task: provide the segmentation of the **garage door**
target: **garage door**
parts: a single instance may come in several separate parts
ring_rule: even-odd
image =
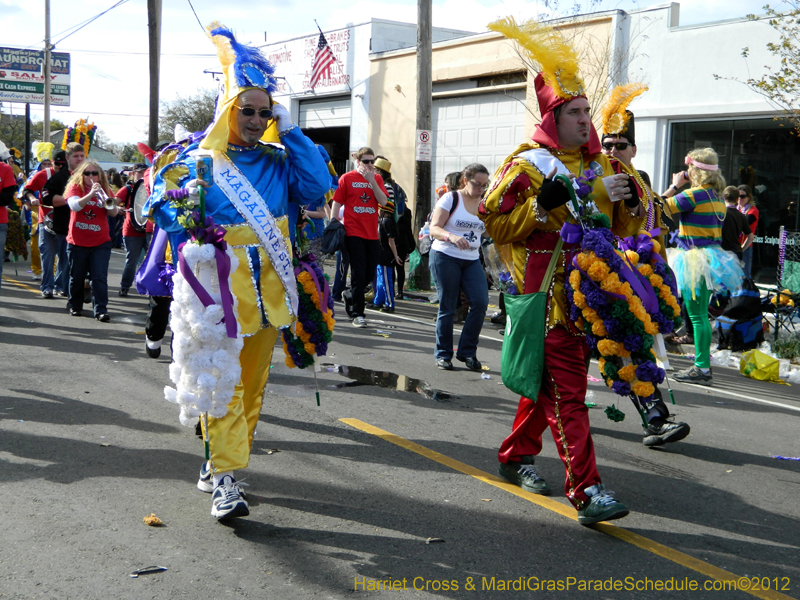
[[[469,164],[476,162],[485,165],[491,174],[514,149],[525,140],[524,133],[526,116],[525,89],[438,99],[434,99],[432,119],[433,127],[433,164],[432,185],[433,189],[442,184],[450,172],[459,171]]]
[[[351,100],[350,95],[321,100],[301,101],[299,109],[299,125],[301,129],[312,128],[341,127],[350,127],[351,121]]]

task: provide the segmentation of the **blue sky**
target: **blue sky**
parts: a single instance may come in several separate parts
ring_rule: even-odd
[[[118,143],[145,140],[148,102],[148,61],[146,0],[128,0],[67,39],[62,32],[108,9],[116,0],[84,0],[80,3],[52,0],[51,5],[51,37],[60,52],[70,52],[72,60],[71,106],[64,109],[53,107],[53,116],[69,123],[87,115],[98,125],[106,139]],[[266,2],[258,0],[191,0],[203,25],[217,19],[234,30],[240,40],[260,45],[266,39],[269,43],[313,33],[316,29],[315,18],[324,30],[366,21],[373,17],[406,22],[416,22],[416,0],[377,1],[363,0],[345,0],[335,3],[319,0],[287,0]],[[192,95],[199,89],[213,86],[212,78],[201,71],[216,64],[212,46],[201,30],[187,0],[163,0],[161,98],[172,101],[177,95]],[[489,22],[499,17],[513,15],[518,18],[543,17],[551,13],[543,1],[505,0],[433,0],[433,26],[481,32]],[[41,49],[44,36],[44,0],[0,0],[0,12],[3,16],[2,46]],[[681,4],[681,25],[743,17],[749,13],[760,13],[765,0],[683,0]],[[614,9],[633,10],[654,4],[633,2],[629,0],[581,0],[582,12]],[[2,109],[19,114],[25,109],[23,104],[4,104]],[[559,8],[565,12],[575,1],[561,0]],[[42,107],[31,106],[34,117],[42,118]]]

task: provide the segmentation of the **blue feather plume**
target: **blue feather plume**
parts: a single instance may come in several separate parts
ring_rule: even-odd
[[[237,85],[241,88],[248,87],[260,87],[272,95],[277,89],[277,82],[274,76],[275,68],[258,48],[237,42],[232,31],[226,27],[220,26],[210,31],[211,37],[219,35],[228,39],[235,56],[234,71]]]

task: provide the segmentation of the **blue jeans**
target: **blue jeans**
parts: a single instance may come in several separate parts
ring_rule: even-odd
[[[470,306],[459,341],[456,356],[460,358],[476,357],[477,346],[488,304],[488,287],[486,277],[480,260],[467,260],[455,258],[441,252],[430,250],[430,268],[438,291],[439,303],[436,331],[436,344],[435,355],[436,359],[453,359],[453,329],[455,309],[461,290],[465,294]]]
[[[752,271],[753,251],[753,247],[752,245],[743,251],[744,272],[746,278],[752,278]]]
[[[107,312],[108,296],[107,276],[111,250],[111,242],[109,241],[96,247],[85,247],[68,244],[68,251],[70,269],[69,288],[69,306],[76,310],[82,310],[84,297],[84,288],[86,273],[90,272],[92,291],[93,311],[94,317]]]
[[[123,239],[126,252],[126,259],[121,281],[120,288],[126,290],[132,286],[139,262],[140,258],[147,247],[147,237],[123,236]]]
[[[42,277],[40,288],[42,292],[66,292],[68,288],[68,282],[69,274],[68,267],[66,235],[60,235],[48,232],[44,227],[40,225],[38,236],[38,245],[41,258],[42,272]],[[56,257],[58,257],[58,265],[54,277],[54,266]]]
[[[3,258],[2,251],[4,250],[7,236],[8,228],[8,223],[0,224],[0,288],[2,283],[3,262]]]

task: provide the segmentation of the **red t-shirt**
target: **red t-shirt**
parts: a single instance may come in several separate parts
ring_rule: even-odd
[[[339,186],[333,195],[333,201],[338,202],[345,207],[343,224],[345,228],[346,236],[358,237],[370,240],[379,240],[378,225],[378,210],[379,204],[376,199],[371,185],[365,178],[356,171],[351,171],[342,175],[339,179]],[[379,174],[375,174],[375,182],[383,189],[385,184]]]
[[[127,211],[125,215],[122,232],[124,237],[145,237],[145,232],[141,232],[136,230],[131,222],[133,212]],[[116,198],[123,201],[124,209],[132,208],[132,202],[128,206],[128,196],[130,192],[130,188],[125,184],[117,193]]]
[[[56,171],[52,169],[43,169],[32,176],[25,185],[25,189],[36,193],[40,199],[41,197],[41,192],[46,182]],[[40,203],[38,212],[39,218],[38,217],[39,224],[43,222],[45,217],[52,209],[52,207],[41,205]]]
[[[76,246],[89,247],[96,247],[110,240],[106,210],[103,203],[94,196],[84,207],[80,212],[71,210],[69,228],[67,236],[67,242]],[[73,197],[84,197],[88,192],[83,186],[74,184],[67,187],[63,196],[67,200]]]
[[[0,162],[0,191],[8,187],[16,187],[16,178],[12,169],[11,166],[4,162]],[[6,207],[0,207],[0,224],[4,224],[8,223],[8,212]]]

